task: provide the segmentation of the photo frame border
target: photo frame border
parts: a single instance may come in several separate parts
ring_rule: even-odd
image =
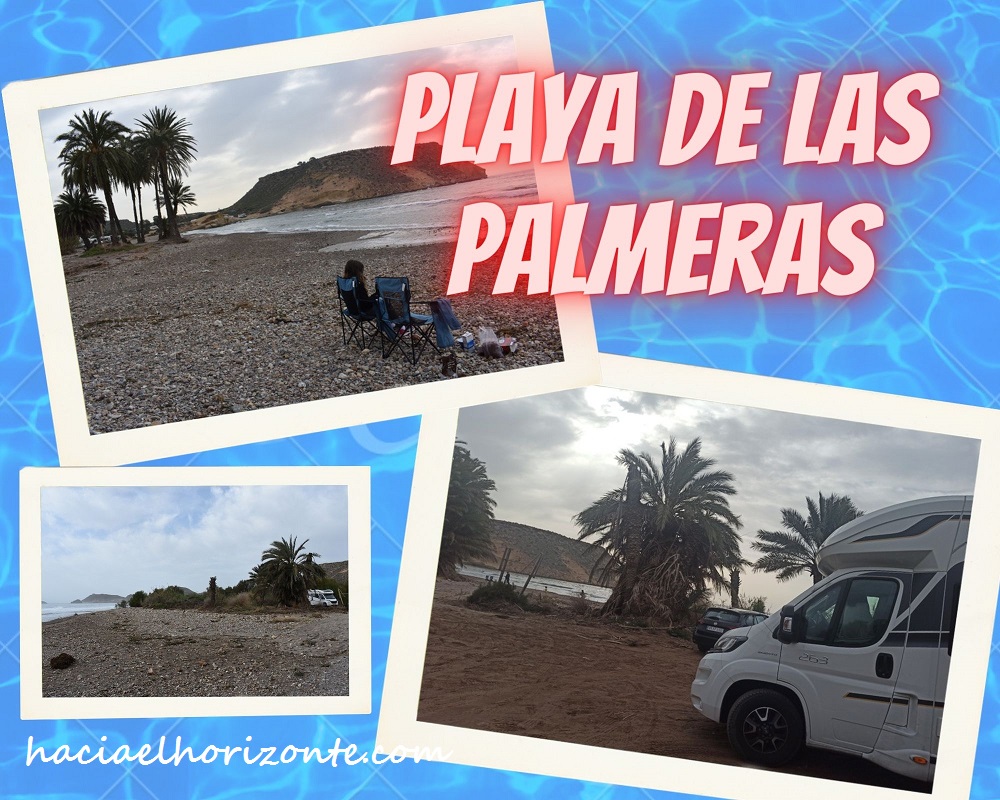
[[[372,704],[372,629],[370,467],[248,467],[228,466],[224,467],[167,467],[23,468],[20,473],[20,697],[21,719],[155,718],[371,714]],[[348,630],[348,694],[344,696],[158,697],[71,698],[42,696],[42,607],[41,490],[47,487],[247,486],[251,485],[343,486],[347,488],[348,557],[351,587]]]
[[[564,361],[463,377],[457,381],[438,381],[99,434],[90,433],[68,297],[52,207],[39,115],[45,109],[204,84],[204,75],[213,75],[211,83],[508,36],[514,41],[519,70],[554,71],[543,2],[530,3],[405,22],[9,84],[2,90],[10,145],[58,454],[62,466],[125,464],[421,414],[445,407],[516,397],[590,384],[599,379],[596,337],[589,299],[582,295],[554,296]],[[573,192],[568,162],[534,165],[539,202],[573,203]]]
[[[431,751],[436,747],[447,762],[737,800],[805,793],[817,800],[841,800],[847,783],[727,765],[420,722],[417,715],[433,600],[438,551],[447,497],[449,471],[460,409],[424,416],[418,448],[397,593],[410,599],[394,613],[377,741],[384,749],[419,741]],[[963,597],[992,599],[987,603],[960,602],[948,688],[948,713],[944,714],[932,798],[966,796],[971,784],[991,643],[981,632],[992,630],[1000,581],[1000,555],[989,529],[1000,508],[1000,500],[983,488],[1000,484],[1000,414],[991,410],[852,389],[604,354],[600,355],[604,386],[627,390],[979,439],[976,508],[970,524]],[[912,792],[864,785],[865,797],[886,800],[914,797]]]

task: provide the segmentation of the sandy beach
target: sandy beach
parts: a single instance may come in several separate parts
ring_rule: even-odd
[[[84,257],[70,254],[63,261],[90,432],[109,432],[441,380],[441,360],[426,350],[415,367],[397,354],[383,361],[377,340],[370,350],[343,344],[335,280],[349,257],[363,260],[370,289],[376,276],[409,275],[414,297],[427,300],[444,295],[451,253],[448,245],[436,244],[323,252],[325,248],[358,240],[365,232],[328,231],[303,233],[189,234],[186,244],[152,242],[129,250]],[[453,298],[453,307],[464,328],[476,334],[480,325],[519,339],[518,351],[501,359],[486,359],[472,352],[458,352],[458,377],[553,363],[564,359],[553,299],[493,297],[488,293],[493,279],[485,272],[478,274],[471,293]]]
[[[738,759],[728,743],[725,729],[702,716],[690,704],[690,686],[701,656],[694,644],[660,629],[631,627],[578,614],[579,603],[551,596],[541,599],[550,606],[549,614],[531,614],[514,607],[496,611],[479,610],[464,601],[479,582],[437,580],[418,713],[419,721],[720,764],[752,767]],[[926,792],[929,785],[903,778],[855,757],[810,749],[781,772]]]
[[[348,614],[335,608],[260,614],[215,613],[206,611],[127,608],[62,618],[42,624],[43,697],[113,697],[339,696],[348,694]],[[67,669],[51,669],[49,660],[64,651],[77,660]]]

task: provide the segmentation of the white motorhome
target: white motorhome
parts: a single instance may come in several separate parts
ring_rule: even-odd
[[[747,760],[774,767],[792,760],[804,745],[856,754],[895,772],[925,781],[933,779],[972,502],[972,496],[950,496],[916,500],[866,514],[835,531],[818,552],[818,565],[826,577],[760,624],[726,632],[700,663],[691,689],[694,708],[714,721],[726,724],[732,747]]]
[[[308,590],[308,598],[311,606],[338,606],[338,600],[336,594],[333,590],[313,589]]]

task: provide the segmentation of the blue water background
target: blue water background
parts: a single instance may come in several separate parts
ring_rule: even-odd
[[[998,225],[1000,115],[1000,8],[986,2],[842,2],[815,4],[787,0],[565,1],[546,3],[556,69],[593,74],[635,69],[641,72],[640,160],[628,167],[574,167],[576,198],[601,203],[757,198],[780,206],[816,194],[836,200],[873,200],[885,206],[888,226],[878,235],[879,269],[874,285],[852,300],[773,298],[604,299],[594,304],[600,348],[610,352],[996,408],[1000,390]],[[477,768],[426,763],[330,770],[299,764],[267,771],[241,767],[24,767],[24,742],[73,745],[154,741],[161,735],[182,735],[191,746],[242,742],[250,734],[258,744],[331,744],[337,736],[370,748],[378,716],[419,420],[410,418],[170,459],[175,465],[369,465],[372,469],[373,639],[373,714],[341,717],[21,721],[19,716],[18,471],[26,466],[58,464],[6,134],[0,142],[0,247],[5,268],[0,303],[0,509],[0,781],[5,797],[225,798],[234,796],[435,798],[443,796],[625,798],[670,797],[662,793]],[[876,168],[780,169],[766,145],[758,163],[730,170],[706,170],[701,164],[664,173],[652,160],[671,74],[696,68],[726,73],[771,68],[776,95],[768,100],[764,125],[775,124],[795,74],[812,70],[835,74],[880,68],[890,75],[928,68],[942,78],[942,98],[933,105],[933,149],[917,166],[889,171]],[[0,4],[0,82],[8,82],[472,10],[493,4],[463,0],[384,0],[376,2],[265,0],[250,5],[232,0],[43,0]],[[1000,645],[995,634],[971,795],[978,800],[1000,796]]]

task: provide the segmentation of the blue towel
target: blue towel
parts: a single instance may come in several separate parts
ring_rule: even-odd
[[[439,347],[452,347],[455,341],[451,331],[461,328],[461,323],[454,314],[450,301],[444,298],[437,298],[429,303],[435,329],[436,340]]]

